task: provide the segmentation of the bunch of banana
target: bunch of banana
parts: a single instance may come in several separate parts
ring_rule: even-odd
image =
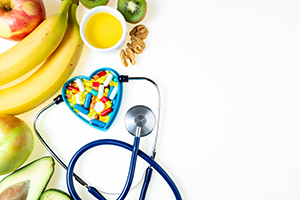
[[[79,25],[76,19],[76,12],[78,4],[72,2],[72,0],[62,0],[58,13],[59,17],[54,16],[56,22],[49,18],[45,20],[44,24],[37,28],[34,32],[24,39],[26,44],[31,46],[22,48],[22,52],[27,54],[26,58],[19,53],[23,61],[22,65],[26,65],[25,69],[32,68],[33,64],[37,65],[42,59],[44,62],[33,74],[23,81],[10,87],[0,90],[0,114],[8,114],[15,115],[23,113],[32,109],[44,102],[56,93],[70,76],[74,70],[78,62],[82,52],[83,47],[83,43],[80,36]],[[3,68],[1,59],[5,60],[1,54],[0,61],[0,74],[2,83],[6,77],[2,77]],[[44,49],[40,48],[47,48],[48,53],[54,51],[51,55],[47,57]],[[35,43],[35,50],[31,50],[32,46],[30,42]],[[12,69],[17,68],[16,64],[8,70],[13,73]],[[61,42],[57,38],[61,37],[62,32],[64,33]],[[18,46],[16,49],[10,52],[20,51]],[[55,48],[56,44],[52,43],[59,43],[59,47]],[[34,57],[40,57],[38,62]],[[66,31],[63,29],[66,23]],[[22,45],[23,40],[18,44]],[[21,59],[16,57],[17,61]],[[38,52],[43,50],[43,53]],[[21,72],[24,73],[24,68]],[[27,51],[31,52],[29,55]],[[38,39],[38,42],[34,41]],[[30,62],[31,64],[25,63]]]

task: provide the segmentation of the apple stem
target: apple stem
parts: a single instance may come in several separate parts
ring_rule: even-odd
[[[5,3],[0,2],[0,8],[4,9],[6,11],[11,11],[12,9],[10,5],[6,2],[7,3],[3,2]]]

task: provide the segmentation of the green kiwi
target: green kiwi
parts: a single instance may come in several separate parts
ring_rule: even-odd
[[[147,8],[147,4],[145,0],[118,0],[117,9],[118,10],[121,12],[127,22],[133,23],[137,23],[141,21],[145,16]]]
[[[80,1],[86,8],[90,9],[98,6],[105,5],[110,1],[108,0],[80,0]]]

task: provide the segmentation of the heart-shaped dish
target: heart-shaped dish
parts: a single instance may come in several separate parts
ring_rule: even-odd
[[[108,68],[100,68],[93,72],[89,77],[80,75],[72,78],[65,83],[62,89],[62,96],[64,101],[72,112],[83,121],[87,124],[97,129],[102,131],[106,131],[110,128],[114,121],[119,111],[122,99],[123,91],[122,83],[118,81],[119,75],[114,69]]]

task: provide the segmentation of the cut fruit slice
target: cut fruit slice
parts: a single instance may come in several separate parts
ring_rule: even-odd
[[[72,198],[66,193],[65,192],[58,189],[49,189],[43,193],[40,199],[41,200],[72,200]]]
[[[24,167],[20,168],[4,178],[4,179],[0,181],[0,198],[3,194],[3,197],[7,195],[12,199],[15,199],[12,197],[26,196],[28,200],[38,200],[41,195],[46,187],[54,171],[54,161],[52,157],[48,156],[47,157],[43,157],[30,163]]]
[[[137,23],[141,21],[145,16],[147,8],[147,4],[145,0],[118,0],[117,9],[118,10],[121,12],[127,22],[133,23]]]
[[[90,9],[98,6],[107,5],[109,1],[110,0],[80,0],[80,1],[86,8]]]

